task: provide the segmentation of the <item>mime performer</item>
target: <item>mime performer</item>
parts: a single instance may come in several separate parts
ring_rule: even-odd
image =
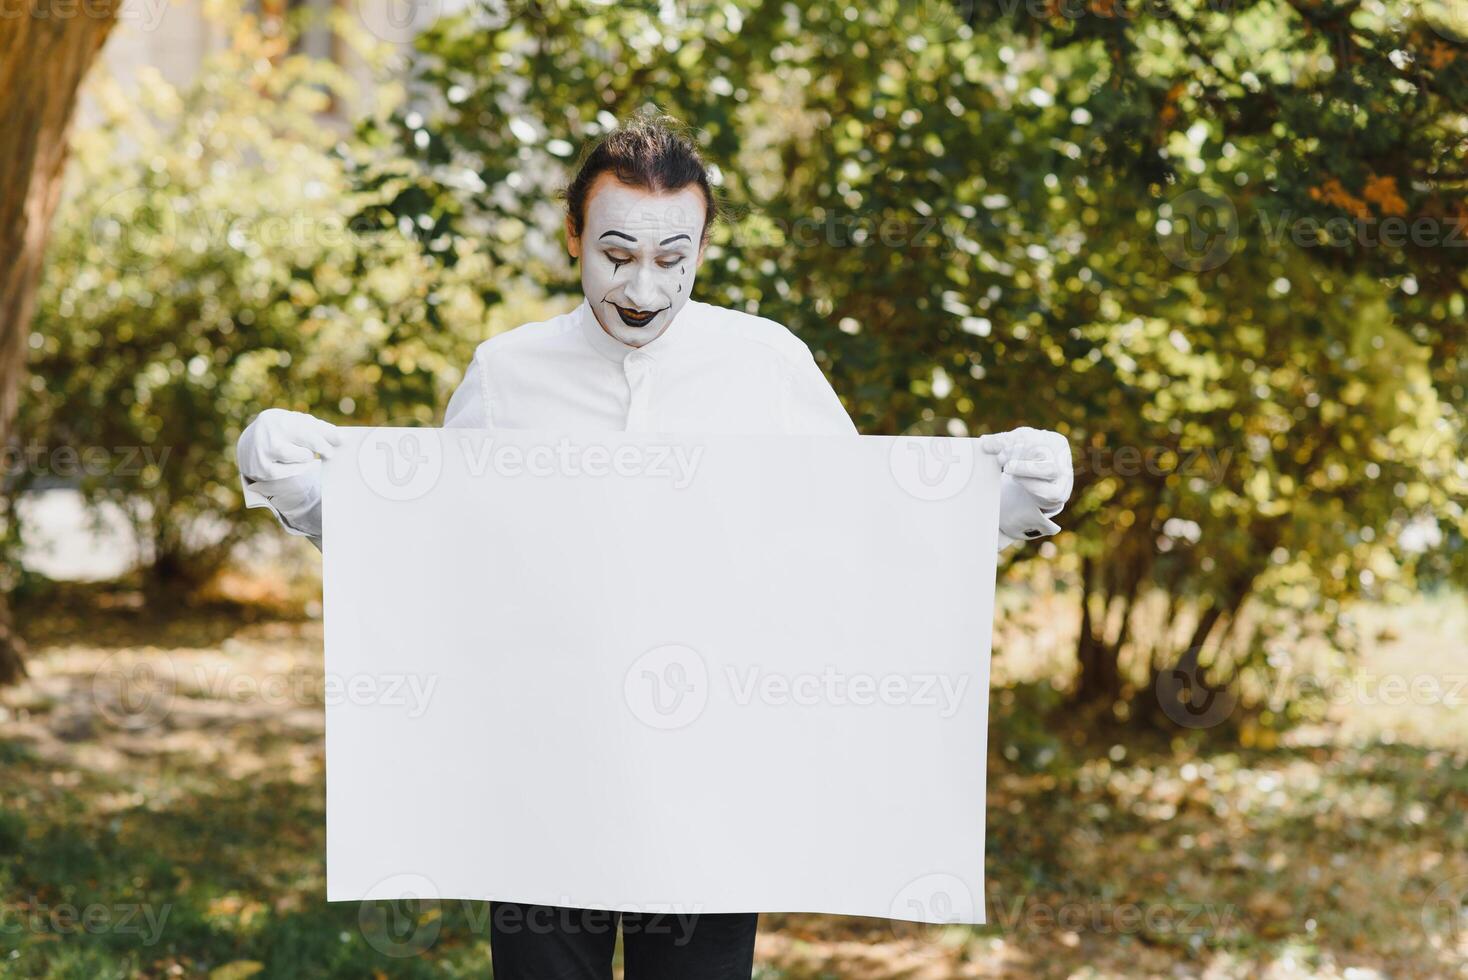
[[[569,255],[579,263],[585,301],[569,313],[500,334],[480,344],[445,412],[444,427],[538,429],[572,432],[730,433],[784,435],[857,435],[857,430],[805,344],[778,322],[692,299],[694,283],[718,211],[706,165],[692,141],[667,118],[644,113],[592,146],[566,191],[565,228]],[[610,980],[618,926],[623,930],[625,980],[747,980],[751,975],[758,913],[700,914],[687,924],[667,916],[497,902],[491,914],[491,947],[495,980]],[[321,543],[320,464],[341,442],[334,426],[308,414],[271,408],[261,413],[240,436],[237,452],[247,506],[269,508],[287,531]],[[995,455],[1002,470],[999,548],[1059,531],[1054,521],[1074,486],[1069,444],[1059,433],[1026,427],[981,437],[978,448]]]

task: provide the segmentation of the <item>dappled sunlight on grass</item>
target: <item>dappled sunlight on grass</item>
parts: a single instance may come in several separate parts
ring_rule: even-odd
[[[762,978],[1135,977],[1453,976],[1468,966],[1468,752],[1461,734],[1416,740],[1377,724],[1398,715],[1333,704],[1331,720],[1267,750],[1240,750],[1221,738],[1140,736],[1122,745],[1045,712],[1055,694],[1022,686],[994,696],[988,827],[987,926],[936,928],[880,920],[789,914],[766,915],[758,948]],[[487,915],[481,902],[396,910],[399,920],[324,900],[323,692],[318,621],[268,618],[227,605],[152,615],[100,594],[41,611],[28,627],[37,647],[29,681],[3,693],[0,735],[0,903],[5,972],[16,977],[488,976]],[[1384,617],[1360,670],[1452,673],[1464,663],[1450,642],[1410,632],[1422,610]],[[403,945],[403,934],[429,936],[421,949]]]

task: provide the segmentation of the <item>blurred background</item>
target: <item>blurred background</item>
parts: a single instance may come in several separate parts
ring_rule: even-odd
[[[1458,976],[1468,972],[1468,430],[1464,413],[1468,360],[1468,3],[1463,0],[662,0],[258,0],[250,2],[23,2],[0,19],[0,407],[9,406],[3,472],[5,614],[0,651],[0,973],[17,977],[487,977],[487,907],[461,902],[325,904],[319,556],[241,502],[232,444],[263,407],[301,409],[341,424],[436,424],[477,342],[576,305],[580,282],[563,256],[559,192],[582,145],[650,103],[696,128],[728,208],[698,280],[699,299],[773,317],[808,342],[863,432],[967,435],[1033,424],[1069,435],[1078,479],[1061,536],[1008,553],[1000,580],[989,762],[987,926],[938,928],[821,916],[765,916],[756,975],[767,978]]]

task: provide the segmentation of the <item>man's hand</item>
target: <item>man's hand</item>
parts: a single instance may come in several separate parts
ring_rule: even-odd
[[[1023,427],[1011,431],[979,437],[979,450],[995,455],[1004,475],[1001,496],[1000,531],[1010,541],[1056,534],[1060,527],[1048,519],[1059,513],[1069,499],[1074,483],[1071,449],[1065,437],[1056,432]]]
[[[242,433],[237,446],[237,460],[247,507],[268,507],[288,531],[306,536],[319,546],[321,537],[320,482],[320,464],[316,457],[329,458],[342,441],[335,426],[304,413],[270,408],[261,413]]]
[[[237,462],[241,473],[249,483],[267,482],[298,476],[309,470],[317,456],[329,458],[341,441],[335,426],[304,413],[279,409],[268,409],[260,414],[242,433],[237,445]]]

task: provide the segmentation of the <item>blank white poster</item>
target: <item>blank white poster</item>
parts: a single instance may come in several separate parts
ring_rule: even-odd
[[[930,922],[982,922],[987,707],[999,499],[997,463],[965,438],[675,436],[385,428],[342,430],[347,441],[324,468],[328,899],[335,901],[410,895],[636,911],[840,913]]]

